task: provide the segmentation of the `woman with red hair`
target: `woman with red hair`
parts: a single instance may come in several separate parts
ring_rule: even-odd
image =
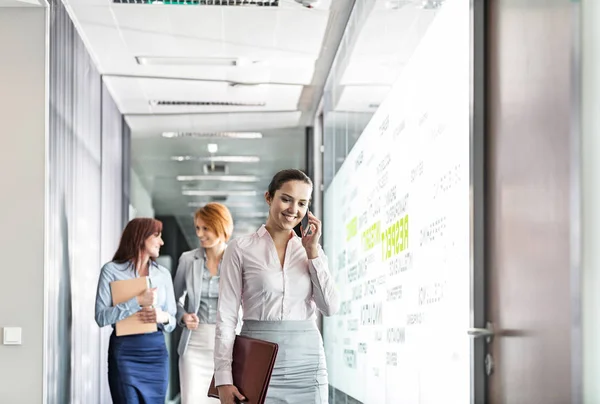
[[[213,374],[213,363],[216,317],[221,263],[226,247],[226,243],[231,236],[233,229],[233,219],[227,207],[219,203],[209,203],[196,211],[194,223],[200,247],[184,253],[180,258],[174,284],[176,298],[178,302],[177,311],[177,322],[183,329],[178,348],[181,397],[181,404],[211,404],[215,401],[206,396]]]
[[[100,327],[110,325],[114,328],[110,339],[108,358],[108,377],[113,404],[164,404],[166,395],[168,382],[168,355],[163,332],[171,332],[175,327],[176,302],[174,298],[172,278],[169,271],[155,262],[163,242],[161,237],[162,223],[152,218],[136,218],[129,222],[124,230],[117,250],[112,261],[103,266],[99,277],[95,309],[95,320]],[[113,306],[110,282],[134,278],[148,276],[151,282],[151,287],[129,301]],[[157,332],[136,335],[116,336],[114,330],[115,323],[136,314],[146,323],[155,323],[159,326]]]

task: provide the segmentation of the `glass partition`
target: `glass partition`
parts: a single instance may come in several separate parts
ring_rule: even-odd
[[[471,342],[466,332],[471,323],[470,122],[470,17],[470,2],[465,0],[381,1],[357,2],[326,86],[323,108],[324,128],[324,247],[341,295],[341,308],[337,315],[324,319],[323,329],[330,384],[330,403],[468,403],[471,399]]]

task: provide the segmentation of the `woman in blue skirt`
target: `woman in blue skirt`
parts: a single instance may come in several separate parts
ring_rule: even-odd
[[[328,269],[327,259],[318,242],[321,235],[321,222],[307,210],[312,192],[312,181],[300,170],[284,170],[274,176],[264,197],[270,209],[267,221],[256,233],[234,239],[226,249],[221,268],[220,293],[218,304],[215,343],[215,384],[222,404],[234,404],[236,399],[243,400],[243,396],[233,384],[231,369],[233,347],[240,303],[243,310],[243,325],[241,335],[278,343],[279,349],[266,400],[266,404],[328,404],[327,370],[322,340],[315,319],[316,310],[320,310],[324,315],[332,315],[338,310],[339,302],[333,279]],[[302,237],[298,237],[293,230],[307,213],[309,226],[301,229]]]
[[[168,355],[163,332],[171,332],[176,326],[175,314],[176,306],[171,275],[168,270],[158,265],[155,260],[159,255],[160,247],[164,244],[161,237],[162,222],[149,218],[136,218],[128,223],[122,235],[118,249],[111,262],[105,264],[101,270],[96,297],[95,318],[100,328],[110,324],[114,328],[115,323],[132,315],[139,316],[145,323],[158,323],[158,332],[137,335],[116,336],[114,329],[110,339],[108,358],[108,377],[113,404],[164,404],[168,385]],[[112,281],[129,279],[149,275],[152,287],[126,302],[113,306],[110,285]]]

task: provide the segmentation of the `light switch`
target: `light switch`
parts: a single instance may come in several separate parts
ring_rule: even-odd
[[[21,327],[3,327],[3,345],[21,345],[22,343],[21,334],[22,336],[22,331]]]

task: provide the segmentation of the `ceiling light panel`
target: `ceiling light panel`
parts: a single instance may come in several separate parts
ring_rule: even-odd
[[[187,196],[222,196],[226,197],[231,196],[256,196],[258,192],[250,190],[209,190],[189,189],[185,189],[182,191],[182,195]]]
[[[181,175],[176,177],[178,181],[212,181],[235,182],[259,182],[260,180],[257,176],[247,175]]]
[[[222,202],[229,208],[251,208],[255,206],[255,204],[248,202],[235,202],[225,201],[227,202]],[[196,201],[188,202],[188,207],[193,208],[199,208],[204,206],[208,203],[213,201]]]
[[[277,19],[262,7],[251,7],[243,10],[243,17],[238,17],[240,7],[156,7],[149,4],[142,8],[123,5],[113,8],[110,13],[103,13],[84,7],[74,7],[74,12],[81,25],[82,35],[89,39],[86,43],[96,56],[104,71],[132,75],[137,74],[191,78],[212,78],[239,81],[270,81],[286,83],[310,84],[314,70],[314,60],[318,59],[329,15],[315,10],[305,10],[293,0],[272,10],[278,12]],[[148,99],[172,99],[166,97],[146,96],[142,90],[138,91],[131,82],[140,80],[123,77],[111,77],[107,75],[104,80],[111,83],[111,91],[122,113],[148,113]],[[222,56],[226,59],[247,58],[252,61],[260,61],[243,68],[215,66],[201,69],[184,61],[176,61],[179,65],[169,67],[164,65],[139,65],[133,56],[148,57],[194,57],[207,64],[210,58]],[[297,60],[302,60],[301,67],[296,66],[292,69],[278,67],[293,63]],[[144,105],[138,105],[139,97],[144,98]],[[120,79],[124,81],[122,85],[114,85]],[[232,63],[222,60],[214,63]],[[273,38],[278,39],[274,47]],[[273,109],[280,104],[273,103]],[[151,2],[135,1],[142,4]],[[248,23],[254,20],[257,24]],[[245,19],[245,24],[239,23]]]
[[[209,133],[187,132],[163,132],[161,137],[168,138],[190,138],[207,139],[220,138],[243,139],[261,139],[263,136],[263,134],[258,132],[219,132]]]
[[[193,161],[204,162],[214,162],[237,163],[256,163],[260,162],[260,157],[256,156],[212,156],[208,157],[194,156],[171,156],[171,160],[179,162]]]

